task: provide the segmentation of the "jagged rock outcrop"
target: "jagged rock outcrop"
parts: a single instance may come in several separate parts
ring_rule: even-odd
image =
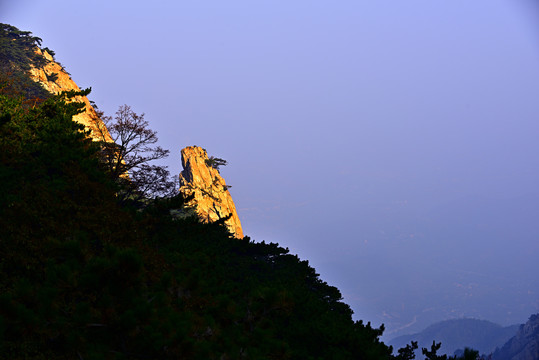
[[[63,91],[79,91],[81,90],[68,73],[64,69],[61,65],[57,63],[49,53],[36,47],[36,52],[46,58],[49,62],[42,68],[31,67],[30,72],[30,76],[34,81],[38,82],[49,92],[53,94],[57,94]],[[112,142],[111,136],[86,96],[77,96],[74,100],[85,103],[85,112],[76,115],[73,119],[85,126],[87,130],[91,130],[91,138],[97,141],[105,141]]]
[[[185,196],[195,196],[186,205],[189,207],[196,207],[196,212],[199,218],[206,222],[214,222],[224,218],[230,217],[224,222],[230,232],[234,237],[242,239],[244,237],[241,225],[235,206],[224,179],[220,175],[218,170],[208,165],[208,156],[206,150],[192,145],[181,150],[182,162],[183,170],[180,175],[180,192]]]
[[[535,360],[539,359],[539,313],[531,316],[527,322],[523,325],[521,325],[516,335],[512,338],[500,349],[495,352],[492,357],[493,360]]]

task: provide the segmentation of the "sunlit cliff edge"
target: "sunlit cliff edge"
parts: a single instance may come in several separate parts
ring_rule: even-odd
[[[44,58],[35,48],[40,45],[41,39],[7,24],[0,24],[0,182],[0,274],[0,358],[18,360],[107,358],[112,360],[161,359],[390,359],[391,349],[378,340],[384,330],[352,319],[352,309],[343,301],[341,291],[326,283],[309,263],[276,243],[258,242],[243,236],[236,210],[219,169],[227,161],[208,156],[205,150],[194,147],[183,149],[182,191],[189,197],[185,200],[174,191],[146,196],[138,185],[135,170],[126,178],[106,165],[107,155],[118,163],[123,160],[113,155],[126,149],[117,133],[134,124],[153,141],[153,133],[139,115],[127,115],[127,126],[102,115],[116,144],[90,143],[78,123],[96,120],[86,98],[80,98],[84,105],[65,103],[73,100],[71,96],[52,96],[47,92],[78,91],[67,73]],[[152,148],[149,155],[126,159],[126,167],[142,161],[141,185],[161,189],[160,184],[172,183],[163,167],[146,164],[167,151]],[[86,105],[87,116],[72,117]],[[184,209],[185,201],[191,201],[194,208]],[[197,209],[202,221],[190,216]],[[104,140],[99,131],[93,139]]]
[[[240,239],[244,237],[241,225],[235,206],[224,179],[220,175],[218,170],[208,165],[208,156],[206,150],[195,146],[190,146],[181,150],[182,162],[183,170],[180,175],[180,192],[185,196],[193,196],[193,199],[188,202],[187,206],[196,207],[197,216],[204,222],[215,222],[221,219],[227,218],[224,223],[233,236]]]
[[[225,181],[220,175],[217,169],[207,165],[208,155],[204,149],[197,147],[188,147],[182,150],[182,162],[184,170],[180,175],[180,192],[185,196],[195,195],[187,205],[196,209],[197,216],[204,222],[215,222],[221,219],[225,219],[224,224],[233,236],[240,239],[244,237],[240,221],[234,204]],[[31,67],[30,76],[33,80],[41,84],[45,90],[53,94],[58,94],[63,91],[77,91],[81,90],[64,69],[47,51],[36,48],[36,53],[43,56],[48,62],[41,68]],[[86,129],[91,131],[90,136],[93,140],[113,142],[105,125],[86,96],[78,96],[74,99],[85,104],[85,111],[75,116],[74,120],[84,125]]]
[[[48,60],[47,64],[41,68],[32,67],[30,70],[30,77],[35,81],[41,84],[45,90],[53,94],[58,94],[63,91],[79,91],[81,90],[68,73],[64,69],[61,65],[57,63],[49,53],[36,47],[36,52]],[[84,125],[87,130],[91,130],[90,137],[97,141],[106,141],[111,142],[112,140],[110,135],[104,124],[97,114],[94,108],[86,96],[76,96],[75,100],[85,104],[85,111],[75,116],[74,120]]]

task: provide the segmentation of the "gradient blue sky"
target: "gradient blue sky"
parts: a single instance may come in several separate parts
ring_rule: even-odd
[[[0,20],[43,38],[43,45],[52,48],[80,87],[92,87],[91,99],[110,115],[122,104],[129,104],[136,112],[145,113],[162,146],[172,151],[167,163],[174,174],[181,171],[179,149],[193,144],[205,147],[210,154],[230,161],[222,173],[229,184],[246,234],[258,241],[278,242],[314,265],[323,279],[339,288],[359,319],[386,324],[386,337],[419,330],[437,320],[471,316],[504,324],[521,323],[539,309],[539,140],[539,10],[532,0],[426,0],[326,1],[312,0],[266,1],[128,1],[0,0]]]

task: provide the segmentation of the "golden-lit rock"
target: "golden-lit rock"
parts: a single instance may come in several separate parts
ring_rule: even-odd
[[[35,81],[40,83],[48,91],[53,94],[57,94],[63,91],[80,91],[80,89],[61,65],[54,61],[53,57],[46,51],[43,51],[38,48],[36,52],[46,58],[49,62],[42,68],[31,68],[30,73],[30,77]],[[95,110],[86,96],[77,96],[74,100],[85,103],[85,112],[75,115],[73,120],[83,124],[87,130],[91,130],[91,138],[97,141],[106,141],[111,142],[112,140],[110,135],[104,124],[97,114]]]
[[[192,145],[181,150],[182,162],[183,170],[180,175],[180,192],[186,196],[195,196],[187,205],[187,206],[196,208],[196,212],[199,218],[205,222],[213,222],[231,216],[224,222],[228,229],[233,236],[240,239],[244,237],[241,225],[235,206],[224,179],[220,175],[218,170],[208,165],[208,156],[206,150]]]

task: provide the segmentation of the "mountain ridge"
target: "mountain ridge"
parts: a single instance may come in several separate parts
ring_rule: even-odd
[[[535,360],[539,359],[539,314],[533,314],[525,324],[519,326],[517,333],[500,348],[495,351],[492,357],[493,360]]]
[[[418,333],[410,335],[403,335],[392,339],[387,343],[395,348],[399,348],[404,346],[412,341],[418,341],[420,347],[429,348],[433,341],[442,343],[439,353],[452,355],[455,351],[466,347],[470,347],[478,351],[482,354],[490,354],[498,347],[500,347],[516,333],[519,325],[513,325],[504,327],[489,321],[469,318],[447,320],[435,323],[429,326],[422,331]]]
[[[82,125],[72,120],[81,107],[62,96],[49,96],[43,99],[12,91],[4,91],[9,75],[0,81],[0,209],[0,357],[13,360],[88,359],[134,360],[139,359],[356,359],[375,360],[391,358],[391,349],[378,339],[384,331],[352,319],[352,311],[337,288],[327,284],[308,263],[277,244],[234,239],[220,222],[204,223],[194,216],[176,217],[171,213],[183,205],[186,199],[178,195],[144,199],[140,202],[119,201],[123,183],[114,182],[102,161],[102,148],[85,136]],[[0,43],[0,54],[10,45],[12,40]]]

